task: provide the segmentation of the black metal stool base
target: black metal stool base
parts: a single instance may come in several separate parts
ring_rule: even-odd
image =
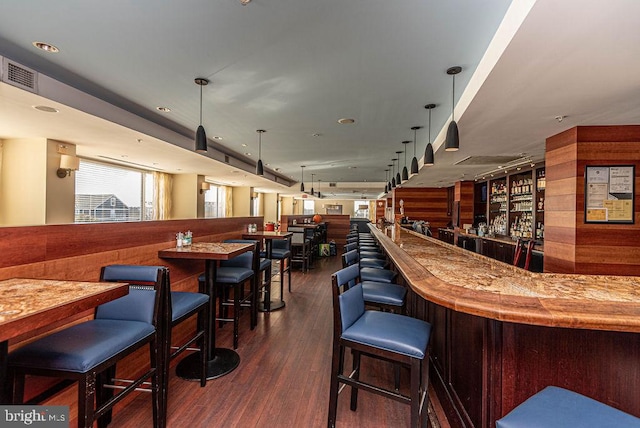
[[[285,302],[283,301],[270,301],[269,308],[269,310],[266,309],[264,302],[259,302],[258,305],[258,311],[263,312],[270,312],[281,309],[285,307]]]
[[[223,348],[215,348],[215,357],[211,360],[207,362],[207,380],[215,379],[225,375],[231,372],[237,368],[240,362],[240,357],[238,353],[231,349]],[[183,379],[191,381],[200,381],[200,353],[196,352],[183,359],[176,367],[176,374]]]

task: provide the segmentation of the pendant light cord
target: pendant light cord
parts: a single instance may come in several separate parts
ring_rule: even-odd
[[[262,132],[259,132],[259,160],[261,160],[261,138]]]
[[[429,113],[428,130],[428,143],[431,143],[431,110],[433,109],[429,109]]]
[[[416,157],[416,149],[417,129],[414,129],[414,157]]]
[[[452,87],[452,121],[455,121],[454,113],[455,101],[455,74],[452,75],[453,80]]]
[[[203,99],[202,95],[203,91],[202,86],[204,85],[200,84],[200,125],[202,125],[202,107]]]

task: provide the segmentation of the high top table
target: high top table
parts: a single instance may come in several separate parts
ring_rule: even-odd
[[[210,296],[209,302],[210,316],[208,322],[210,336],[207,362],[207,380],[215,379],[233,371],[240,364],[240,357],[234,350],[225,348],[215,348],[215,324],[216,304],[215,282],[217,271],[217,261],[222,260],[228,260],[253,249],[255,245],[240,243],[208,243],[200,242],[184,247],[176,247],[158,251],[158,257],[168,259],[188,259],[205,260],[205,289],[199,291]],[[181,360],[176,369],[176,374],[185,380],[200,381],[200,356],[196,352]]]
[[[266,231],[256,231],[258,232],[244,233],[242,236],[243,239],[262,240],[264,239],[265,245],[266,258],[271,260],[272,256],[272,244],[273,240],[290,239],[294,232]],[[270,293],[269,289],[265,294],[264,299],[258,306],[258,310],[262,312],[270,312],[285,307],[285,303],[283,299],[283,289],[282,285],[285,278],[280,277],[281,289],[281,296],[280,301],[275,302],[270,300]],[[285,261],[281,261],[282,264]]]
[[[83,282],[76,281],[15,278],[0,281],[0,404],[8,404],[8,386],[6,380],[7,369],[8,341],[13,338],[77,314],[128,294],[128,284],[124,283]]]

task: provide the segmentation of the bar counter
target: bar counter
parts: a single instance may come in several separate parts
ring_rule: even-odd
[[[549,385],[565,387],[640,417],[640,278],[636,277],[533,273],[399,227],[392,229],[393,240],[375,227],[369,226],[410,290],[408,309],[411,315],[429,321],[433,326],[431,345],[431,380],[453,426],[495,427],[495,421],[532,395]]]

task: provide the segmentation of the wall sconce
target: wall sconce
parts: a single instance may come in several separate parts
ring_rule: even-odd
[[[60,165],[56,173],[59,178],[64,178],[71,175],[71,171],[75,171],[79,170],[79,158],[75,156],[71,155],[62,154],[60,160]]]
[[[210,183],[206,182],[201,182],[200,185],[200,194],[203,194],[205,191],[210,190]]]

